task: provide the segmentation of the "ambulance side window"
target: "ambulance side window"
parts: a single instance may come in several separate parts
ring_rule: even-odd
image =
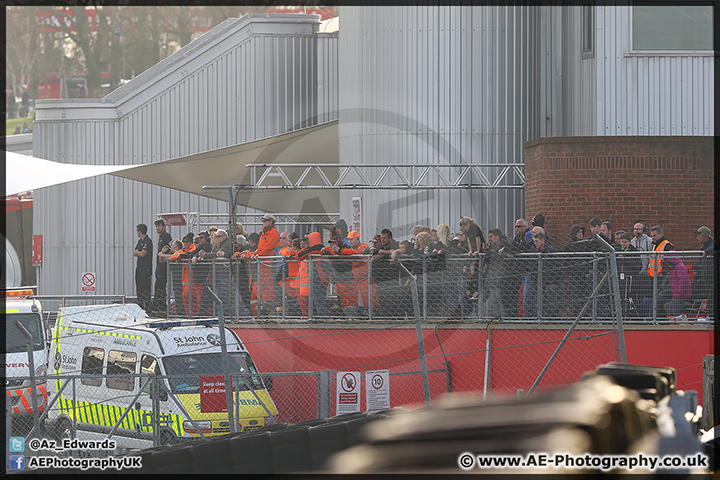
[[[136,352],[128,352],[112,350],[108,351],[107,375],[122,375],[122,377],[106,377],[106,387],[114,389],[132,391],[135,386],[135,365],[137,358]]]
[[[159,375],[160,371],[158,363],[156,358],[150,355],[144,354],[141,358],[141,374],[150,374]],[[150,382],[143,391],[148,392],[152,392],[152,382]],[[141,381],[141,385],[147,379],[142,377]]]
[[[83,385],[100,386],[102,382],[102,378],[88,378],[84,375],[102,375],[104,355],[105,353],[103,349],[95,347],[86,347],[83,353],[81,371],[81,382]]]

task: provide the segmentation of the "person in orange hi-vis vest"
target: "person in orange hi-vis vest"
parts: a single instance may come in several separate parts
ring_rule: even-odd
[[[295,255],[300,249],[300,239],[295,238],[291,243],[288,239],[288,245],[282,248],[281,247],[277,254],[283,257],[283,264],[280,271],[281,275],[277,280],[279,284],[282,288],[283,280],[285,285],[285,292],[289,295],[296,297],[298,296],[298,279],[300,263],[295,257]]]
[[[301,262],[299,273],[299,300],[301,308],[305,317],[314,313],[309,311],[308,300],[311,292],[310,285],[311,281],[310,274],[310,265],[312,265],[312,301],[314,308],[314,312],[320,317],[329,317],[329,311],[326,300],[326,288],[328,279],[320,260],[323,248],[322,241],[322,235],[317,232],[312,232],[302,239],[306,246],[296,253],[295,258]]]
[[[280,235],[278,231],[275,227],[276,219],[272,214],[266,214],[262,217],[263,227],[256,249],[242,252],[238,257],[249,259],[259,259],[259,257],[273,256],[280,243],[279,239]],[[257,282],[254,282],[251,294],[251,303],[254,313],[258,314],[255,308],[258,302],[258,282],[260,291],[260,303],[272,302],[275,301],[272,262],[261,262],[259,269],[259,277]],[[251,276],[257,276],[258,272],[258,265],[252,265],[250,269]]]
[[[657,225],[650,228],[650,235],[653,241],[653,252],[661,252],[674,250],[674,245],[664,237],[664,231],[661,226]],[[662,261],[664,256],[656,254],[650,258],[647,271],[649,276],[653,277],[656,275],[662,275]]]
[[[191,316],[196,315],[199,311],[200,296],[202,286],[191,282],[190,274],[189,259],[194,253],[197,247],[194,242],[193,233],[188,233],[183,239],[183,248],[171,254],[166,260],[173,262],[183,261],[181,282],[182,284],[182,305],[176,304],[176,312],[182,315],[189,313]]]
[[[344,309],[348,306],[358,306],[358,295],[364,307],[369,307],[368,294],[369,289],[368,278],[368,259],[362,259],[354,260],[346,259],[350,266],[351,276],[347,278],[340,276],[341,281],[337,281],[337,292],[341,300]],[[333,244],[330,247],[333,253],[340,255],[360,255],[370,247],[360,241],[360,233],[357,231],[350,231],[347,235],[348,245],[340,246]],[[378,309],[379,305],[374,284],[372,285],[373,299],[373,306]]]

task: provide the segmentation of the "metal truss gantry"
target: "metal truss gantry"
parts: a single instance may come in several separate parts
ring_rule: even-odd
[[[246,164],[251,171],[251,183],[246,188],[259,189],[397,189],[401,190],[414,189],[523,189],[525,184],[524,164],[515,164],[484,163],[480,164],[420,164],[416,165],[400,164]]]

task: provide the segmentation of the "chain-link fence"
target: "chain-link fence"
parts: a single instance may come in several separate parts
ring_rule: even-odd
[[[300,261],[292,257],[263,257],[252,260],[216,260],[204,262],[174,262],[170,264],[169,297],[165,314],[170,316],[187,317],[218,316],[217,307],[204,287],[208,286],[220,295],[225,317],[232,321],[275,318],[317,321],[342,319],[395,320],[415,317],[412,282],[417,281],[421,319],[427,320],[484,318],[511,321],[547,323],[573,321],[582,311],[581,322],[611,322],[617,315],[618,306],[625,322],[640,323],[706,319],[713,306],[714,256],[704,257],[701,252],[617,252],[617,263],[611,261],[613,253],[595,252],[522,253],[513,256],[497,253],[484,253],[477,256],[434,254],[399,255],[395,258],[375,255],[316,255]],[[651,272],[647,262],[655,262],[658,266]],[[612,287],[615,282],[618,295],[616,299]]]
[[[310,257],[292,267],[292,259],[273,257],[248,262],[220,261],[171,265],[171,276],[179,275],[179,294],[167,301],[169,318],[151,318],[136,304],[92,305],[60,308],[53,328],[47,375],[36,377],[36,399],[43,408],[7,413],[8,435],[56,438],[116,438],[118,448],[131,449],[257,428],[272,422],[293,423],[340,414],[339,373],[356,372],[359,378],[355,409],[369,410],[365,374],[380,371],[388,375],[388,406],[424,406],[451,392],[483,392],[485,397],[526,394],[574,382],[585,372],[607,362],[624,360],[623,323],[654,321],[625,314],[638,305],[639,292],[625,262],[629,258],[599,251],[549,254],[524,254],[513,257],[424,255],[382,259],[371,255]],[[673,260],[659,263],[666,272],[646,283],[655,296],[643,297],[642,305],[662,323],[675,300],[659,301],[662,286],[685,268],[693,292],[702,292],[704,304],[712,303],[712,262],[708,271],[697,267],[706,258],[695,252],[672,252]],[[696,321],[704,314],[691,294],[684,315]],[[33,389],[20,389],[19,401],[30,403]],[[30,378],[15,378],[12,385],[26,385]]]

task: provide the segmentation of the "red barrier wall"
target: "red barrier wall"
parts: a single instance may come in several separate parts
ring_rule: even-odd
[[[420,372],[416,332],[413,328],[391,329],[360,329],[290,327],[260,328],[243,326],[234,328],[247,347],[261,372],[308,372],[304,375],[276,377],[272,396],[280,413],[279,421],[294,422],[317,417],[319,413],[317,371],[363,371],[362,392],[364,391],[364,370],[390,369],[391,406],[423,405],[424,397],[421,376],[415,372]],[[505,328],[496,327],[491,330],[490,376],[487,387],[492,396],[515,395],[519,388],[527,393],[566,333],[566,329],[536,328],[529,327]],[[651,329],[625,329],[625,340],[628,363],[655,366],[668,366],[677,369],[678,390],[696,390],[702,400],[702,364],[704,355],[714,353],[713,330],[674,327]],[[447,391],[448,376],[444,370],[446,358],[450,364],[452,392],[483,392],[487,336],[485,328],[445,328],[436,333],[434,329],[422,330],[429,374],[431,399],[436,399]],[[586,329],[573,332],[535,391],[541,391],[578,381],[583,373],[594,370],[599,364],[616,361],[616,343],[614,334],[605,330]],[[333,374],[332,390],[333,414],[335,387]],[[364,392],[361,397],[361,409],[365,409]]]

